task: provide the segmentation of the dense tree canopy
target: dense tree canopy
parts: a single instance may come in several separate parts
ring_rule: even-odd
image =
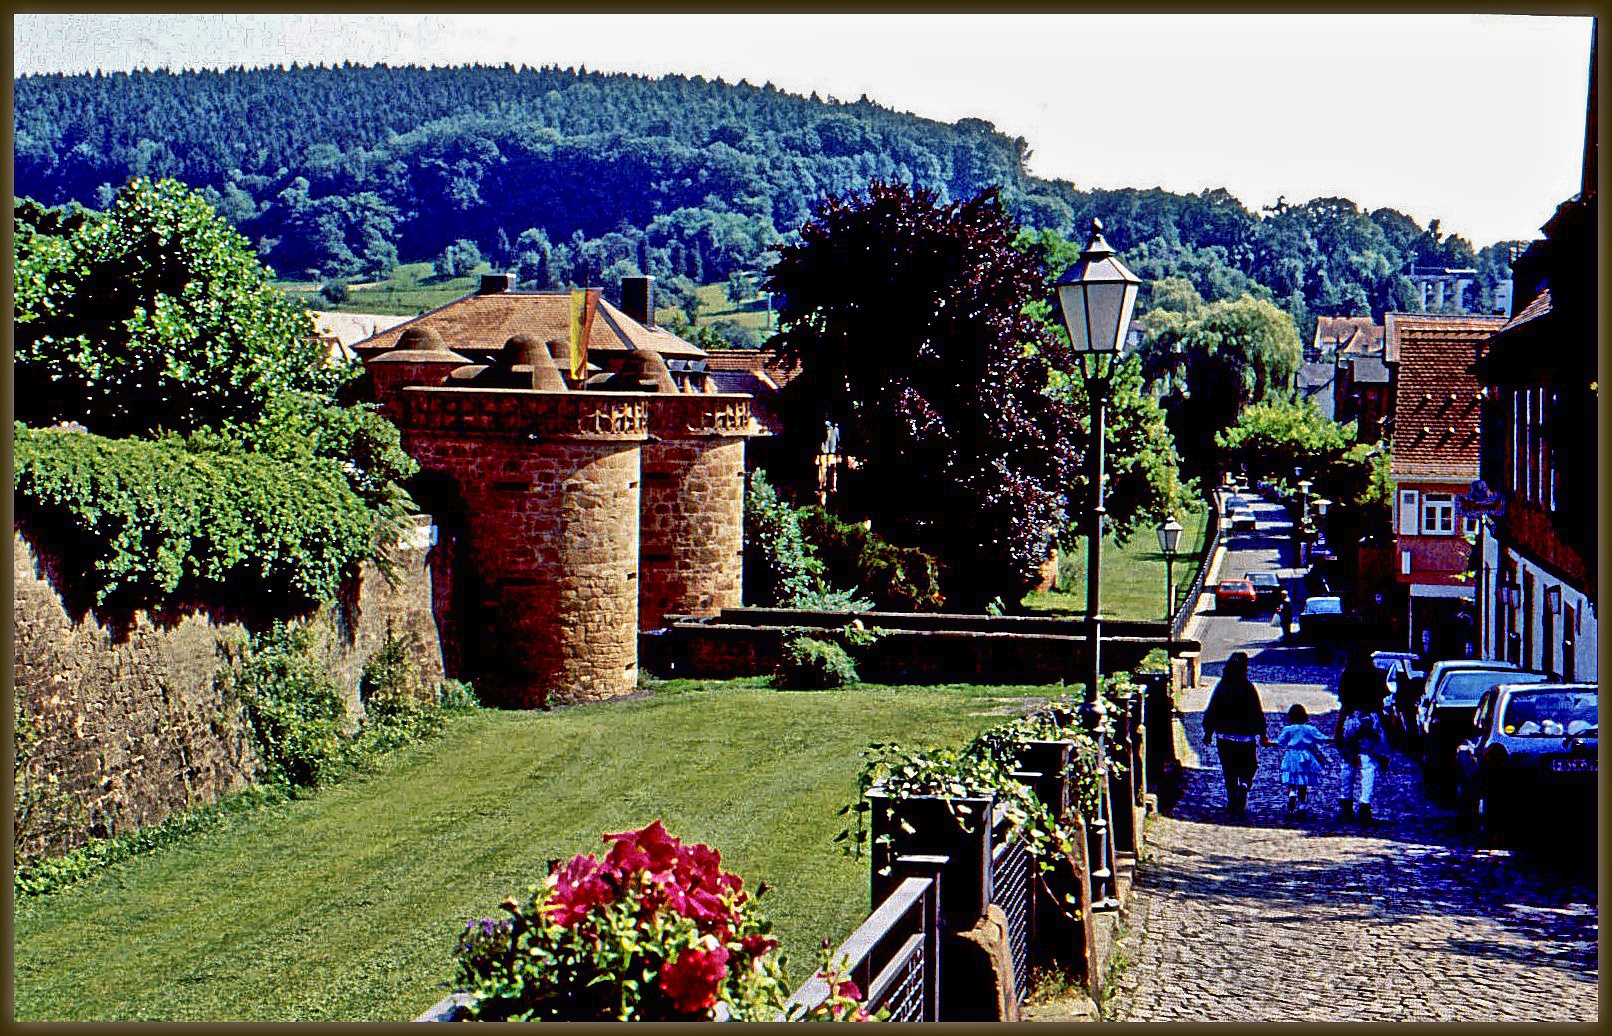
[[[1511,243],[1482,249],[1386,207],[1365,214],[1348,199],[1328,198],[1252,211],[1222,188],[1183,196],[1156,189],[1083,190],[1027,173],[1028,145],[975,118],[947,125],[873,104],[793,96],[773,87],[673,75],[659,78],[527,66],[426,68],[343,66],[29,76],[15,80],[15,183],[18,194],[103,207],[129,176],[171,176],[194,186],[284,274],[321,280],[384,273],[397,261],[432,261],[463,238],[494,264],[538,288],[586,282],[612,289],[626,272],[712,283],[764,267],[824,197],[861,190],[875,179],[899,180],[934,192],[942,203],[996,187],[1005,208],[1023,224],[1062,238],[1100,216],[1125,261],[1146,280],[1183,276],[1211,303],[1250,294],[1285,308],[1307,341],[1315,317],[1418,308],[1406,274],[1411,264],[1475,268],[1479,305],[1491,305]]]
[[[196,194],[174,181],[135,180],[118,193],[107,213],[18,202],[15,223],[16,504],[20,526],[58,557],[68,599],[120,611],[159,604],[249,609],[260,619],[288,616],[336,596],[342,583],[366,558],[385,562],[412,504],[401,485],[417,471],[394,426],[369,406],[343,406],[336,397],[353,372],[333,365],[306,311],[280,294],[245,241]]]
[[[116,437],[163,429],[181,432],[230,420],[253,421],[277,393],[301,390],[328,396],[349,375],[328,365],[326,348],[314,335],[308,313],[268,285],[267,274],[247,243],[196,194],[175,181],[136,180],[119,191],[108,213],[49,214],[36,205],[21,202],[15,222],[15,356],[16,418],[34,426],[74,420],[95,433]]]
[[[1312,479],[1344,454],[1355,443],[1356,425],[1340,425],[1323,415],[1312,400],[1292,401],[1279,400],[1258,403],[1243,410],[1236,423],[1215,435],[1215,444],[1221,449],[1226,460],[1225,470],[1242,471],[1252,478],[1291,477],[1296,469]]]
[[[826,420],[839,424],[841,451],[859,462],[841,476],[837,506],[847,518],[872,518],[874,530],[894,542],[925,549],[941,561],[944,593],[955,606],[978,606],[996,596],[1016,602],[1047,554],[1051,533],[1059,527],[1076,415],[1067,400],[1049,391],[1053,371],[1069,368],[1066,345],[1044,337],[1042,324],[1024,310],[1045,291],[1045,269],[1036,257],[1012,247],[1015,231],[994,192],[946,206],[931,192],[878,182],[864,195],[828,201],[802,232],[802,243],[785,248],[766,285],[780,297],[781,332],[775,339],[784,360],[802,368],[779,396],[791,455],[810,463]]]
[[[1284,394],[1303,356],[1291,316],[1269,302],[1248,295],[1197,307],[1177,293],[1186,311],[1160,308],[1148,313],[1141,350],[1142,367],[1150,379],[1163,383],[1162,402],[1189,472],[1202,475],[1213,464],[1213,436],[1235,424],[1246,405]]]

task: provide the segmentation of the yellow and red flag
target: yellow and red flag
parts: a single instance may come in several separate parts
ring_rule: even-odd
[[[570,312],[571,378],[580,385],[586,377],[588,345],[593,320],[601,291],[591,288],[571,290]]]

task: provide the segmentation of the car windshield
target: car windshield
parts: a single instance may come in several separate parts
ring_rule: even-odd
[[[1545,674],[1520,672],[1511,670],[1468,670],[1454,672],[1445,676],[1438,691],[1438,704],[1452,706],[1475,706],[1484,693],[1492,687],[1506,683],[1532,683],[1543,682],[1546,678]]]
[[[1266,586],[1273,587],[1278,585],[1277,577],[1272,573],[1252,573],[1247,577],[1255,586]]]
[[[1555,737],[1583,735],[1598,730],[1598,693],[1590,691],[1543,691],[1513,694],[1506,705],[1501,727],[1506,734],[1522,737]]]
[[[1308,614],[1341,614],[1341,599],[1332,597],[1320,597],[1307,600],[1303,611]]]

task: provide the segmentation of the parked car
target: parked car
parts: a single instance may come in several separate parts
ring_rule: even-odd
[[[1409,747],[1419,743],[1416,721],[1417,704],[1424,689],[1426,674],[1418,668],[1420,657],[1410,652],[1376,651],[1371,654],[1372,665],[1384,673],[1388,689],[1382,706],[1390,735]]]
[[[1334,596],[1316,596],[1307,598],[1297,617],[1297,635],[1300,640],[1314,643],[1332,639],[1350,621],[1342,606],[1341,598]]]
[[[1455,759],[1460,815],[1492,837],[1513,837],[1536,844],[1555,840],[1553,831],[1540,829],[1567,807],[1570,825],[1582,807],[1593,804],[1598,773],[1598,684],[1541,682],[1529,684],[1504,682],[1485,691],[1477,706],[1473,735],[1457,747]]]
[[[1228,511],[1229,525],[1232,532],[1251,531],[1258,531],[1258,521],[1252,511],[1247,509],[1240,509],[1235,511]]]
[[[1539,683],[1549,679],[1545,674],[1525,672],[1510,663],[1493,660],[1463,660],[1437,661],[1429,671],[1424,692],[1418,706],[1417,728],[1422,740],[1422,761],[1425,785],[1442,790],[1452,774],[1456,747],[1471,734],[1478,703],[1486,691],[1502,683]]]
[[[1215,589],[1215,606],[1217,612],[1241,611],[1246,613],[1254,610],[1257,606],[1257,593],[1253,584],[1248,579],[1231,579],[1220,582]]]
[[[1256,606],[1262,609],[1274,609],[1279,606],[1284,590],[1275,572],[1263,571],[1259,572],[1246,573],[1245,578],[1253,585],[1256,596]]]

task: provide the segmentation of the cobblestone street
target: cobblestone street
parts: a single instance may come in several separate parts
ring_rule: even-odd
[[[1279,778],[1280,749],[1263,749],[1246,816],[1230,817],[1216,751],[1202,746],[1201,713],[1229,651],[1247,650],[1272,734],[1293,701],[1305,703],[1317,728],[1330,734],[1336,716],[1335,667],[1305,651],[1284,647],[1269,623],[1211,615],[1198,619],[1205,660],[1203,683],[1180,707],[1189,748],[1179,802],[1149,821],[1148,845],[1127,912],[1105,1017],[1117,1021],[1411,1021],[1498,1022],[1593,1021],[1597,1019],[1597,901],[1593,876],[1575,858],[1546,858],[1537,852],[1484,849],[1456,829],[1452,810],[1424,796],[1417,764],[1400,754],[1378,781],[1373,828],[1340,821],[1336,753],[1324,752],[1334,765],[1312,792],[1312,817],[1289,814]],[[1276,541],[1250,538],[1230,551],[1221,568],[1227,576],[1278,564]]]

